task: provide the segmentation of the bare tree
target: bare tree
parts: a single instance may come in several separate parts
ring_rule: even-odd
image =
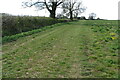
[[[96,14],[94,13],[90,13],[89,15],[89,19],[92,20],[94,20],[96,16]]]
[[[62,4],[64,0],[37,0],[39,1],[29,0],[31,1],[23,2],[23,6],[27,7],[31,7],[34,6],[38,9],[40,10],[45,9],[45,8],[49,11],[50,15],[51,18],[55,18],[56,12],[57,7],[61,4]]]
[[[64,1],[63,5],[62,3],[63,12],[67,14],[65,15],[69,15],[71,20],[73,20],[73,16],[77,17],[79,15],[77,14],[83,13],[86,9],[86,8],[82,6],[82,2],[77,0],[68,0]]]

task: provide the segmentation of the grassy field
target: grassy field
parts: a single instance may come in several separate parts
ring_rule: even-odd
[[[86,21],[85,20],[81,21],[77,21],[75,22],[63,23],[57,24],[52,27],[40,32],[24,37],[19,38],[17,41],[10,42],[3,45],[3,78],[117,78],[118,76],[118,30],[117,21],[97,20],[90,20]]]

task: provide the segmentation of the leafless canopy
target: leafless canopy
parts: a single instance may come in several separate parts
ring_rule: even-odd
[[[96,14],[94,13],[90,13],[89,15],[89,19],[93,20],[94,18],[95,20]]]
[[[71,20],[73,16],[73,14],[76,16],[81,13],[83,13],[86,9],[86,8],[82,6],[82,1],[76,0],[68,0],[64,1],[64,3],[62,5],[63,11],[66,15],[70,15]]]
[[[37,9],[42,10],[40,9],[45,9],[46,8],[50,13],[50,17],[55,18],[55,13],[58,6],[64,2],[64,0],[40,0],[34,1],[36,0],[29,0],[31,1],[23,2],[23,6],[26,7],[30,7],[35,6]]]

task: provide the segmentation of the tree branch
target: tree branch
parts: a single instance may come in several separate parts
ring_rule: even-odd
[[[44,0],[44,3],[49,12],[51,12],[51,8],[50,10],[47,4],[46,1],[46,0]]]
[[[58,0],[57,2],[57,6],[58,6],[64,2],[64,0],[60,1],[62,0]]]
[[[32,4],[32,3],[25,2],[24,4],[26,5],[24,6],[31,7],[35,5],[41,3],[45,3],[43,2],[36,2]]]

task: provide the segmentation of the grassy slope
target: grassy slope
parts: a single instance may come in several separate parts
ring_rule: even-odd
[[[33,35],[21,38],[16,41],[9,43],[3,45],[3,77],[9,77],[13,78],[18,77],[38,77],[36,78],[45,77],[62,77],[60,78],[67,77],[73,77],[71,78],[77,77],[81,78],[85,77],[117,77],[117,51],[116,49],[113,53],[109,48],[110,46],[115,45],[112,41],[105,43],[103,43],[99,44],[100,47],[94,45],[94,43],[97,39],[102,38],[102,34],[98,32],[94,32],[92,29],[95,27],[91,26],[86,26],[82,24],[87,22],[85,21],[81,21],[77,22],[72,22],[68,24],[62,25],[39,33],[33,34]],[[109,61],[113,61],[114,63],[109,62]]]

